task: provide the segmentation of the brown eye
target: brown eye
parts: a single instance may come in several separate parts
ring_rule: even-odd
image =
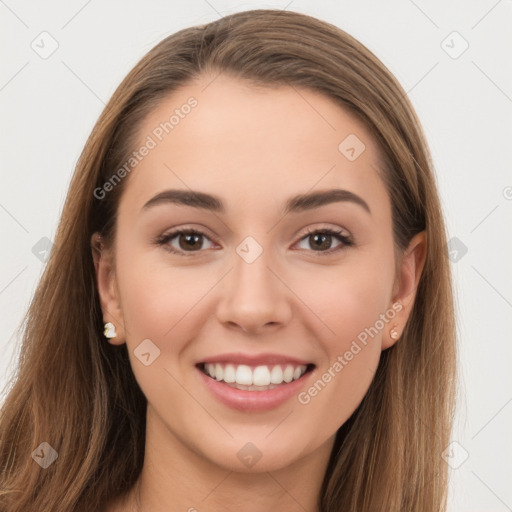
[[[180,230],[176,230],[157,239],[157,243],[173,253],[186,256],[193,255],[193,253],[201,252],[204,244],[204,239],[211,241],[205,234],[199,231],[188,229],[182,229]]]
[[[318,234],[309,235],[311,245],[314,250],[320,249],[318,250],[329,249],[332,243],[332,235],[326,234],[316,233]]]
[[[202,235],[195,233],[182,233],[177,236],[179,241],[180,249],[186,250],[190,249],[192,250],[196,249],[200,249],[202,245],[202,241],[201,239]]]
[[[306,249],[312,250],[319,253],[332,253],[342,249],[346,246],[351,246],[353,243],[350,238],[341,231],[338,231],[330,229],[322,229],[310,232],[300,240],[302,241],[306,241],[307,245]],[[337,240],[340,243],[333,249],[332,249],[333,239]]]

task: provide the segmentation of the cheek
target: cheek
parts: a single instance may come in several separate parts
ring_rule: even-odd
[[[359,271],[357,266],[341,271],[329,280],[316,280],[315,293],[311,293],[304,300],[318,315],[322,322],[316,322],[315,333],[323,356],[311,385],[297,397],[299,405],[306,414],[312,429],[320,429],[319,435],[329,436],[333,429],[341,426],[354,412],[365,396],[372,381],[381,356],[381,339],[383,330],[389,328],[389,324],[380,319],[386,314],[387,302],[391,282],[385,272],[372,271],[365,265],[363,270]],[[313,418],[322,417],[322,423],[319,428]],[[332,284],[335,278],[337,285]]]
[[[293,289],[310,311],[308,315],[314,319],[314,329],[318,338],[322,341],[331,357],[335,353],[345,350],[358,335],[374,325],[389,306],[388,302],[392,288],[393,276],[393,264],[391,259],[386,266],[382,261],[387,259],[382,254],[378,265],[370,259],[356,257],[337,267],[325,267],[315,272],[315,278],[311,280],[311,273],[298,276]],[[378,327],[382,330],[380,321]]]
[[[175,268],[165,263],[165,257],[158,253],[159,249],[155,250],[126,253],[124,258],[119,258],[117,269],[123,314],[126,328],[126,344],[128,349],[132,370],[139,385],[150,402],[159,410],[165,410],[170,402],[178,404],[184,399],[183,389],[177,382],[183,382],[184,362],[188,364],[184,355],[190,340],[195,338],[202,322],[208,317],[203,309],[205,296],[215,283],[212,279],[211,271],[204,268]],[[144,363],[144,354],[150,354]]]
[[[342,425],[355,410],[365,395],[371,383],[381,355],[381,339],[383,331],[390,327],[391,315],[386,316],[394,275],[392,247],[388,250],[356,254],[338,267],[324,268],[315,274],[315,280],[309,279],[310,286],[299,285],[300,278],[295,289],[314,314],[310,328],[314,331],[323,355],[314,382],[297,400],[312,416],[321,415],[325,420],[326,436],[332,425]],[[303,275],[302,282],[306,282]]]
[[[120,248],[117,269],[122,306],[127,333],[127,342],[133,348],[145,338],[154,339],[163,352],[166,345],[172,340],[174,352],[179,351],[180,340],[185,341],[185,335],[181,335],[190,313],[212,285],[212,278],[207,269],[196,267],[174,268],[165,261],[164,249],[133,250],[129,253]]]
[[[318,369],[317,373],[310,386],[303,390],[297,397],[299,411],[307,424],[305,428],[315,432],[319,438],[327,438],[347,421],[361,403],[367,393],[377,368],[381,353],[377,345],[364,345],[356,342],[346,351],[338,351],[328,364]],[[318,424],[318,418],[323,420]]]

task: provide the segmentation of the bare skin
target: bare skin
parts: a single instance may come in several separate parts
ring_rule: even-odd
[[[94,254],[104,321],[114,323],[118,334],[110,343],[128,345],[133,372],[148,401],[145,464],[139,481],[141,509],[145,512],[170,511],[318,511],[317,500],[336,432],[356,409],[370,385],[382,351],[398,342],[389,334],[395,324],[400,335],[412,308],[425,257],[426,233],[417,234],[399,262],[395,261],[391,215],[391,199],[377,171],[380,149],[360,120],[319,93],[290,87],[258,88],[223,74],[214,80],[206,76],[167,97],[140,126],[140,143],[192,96],[199,102],[130,173],[119,209],[114,272],[107,252]],[[207,389],[195,364],[207,357],[229,352],[281,354],[306,360],[316,365],[301,389],[311,400],[301,403],[296,395],[278,407],[264,411],[240,411],[223,404]],[[219,196],[225,204],[224,214],[163,202],[142,211],[144,203],[166,189],[192,190]],[[338,201],[303,212],[282,213],[284,203],[292,196],[336,188],[347,190],[365,200],[371,212],[355,202]],[[359,334],[392,309],[394,303],[402,306],[384,326],[332,377],[332,364],[349,350]],[[181,226],[204,233],[194,246],[182,233],[165,243],[182,254],[174,254],[152,240]],[[366,149],[352,162],[337,148],[349,134],[356,134]],[[147,338],[160,349],[160,355],[146,367],[133,352]],[[249,264],[235,250],[250,235],[264,251]],[[350,246],[333,236],[323,244],[307,232],[337,229],[354,241]],[[136,511],[136,486],[125,498],[111,505],[107,512]],[[250,468],[236,455],[249,442],[256,446],[262,457]],[[319,393],[307,394],[309,388],[331,368],[331,380]]]

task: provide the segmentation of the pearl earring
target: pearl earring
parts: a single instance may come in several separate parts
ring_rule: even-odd
[[[110,322],[107,322],[104,326],[104,336],[109,339],[114,338],[117,336],[117,335],[114,324]]]
[[[390,336],[393,340],[397,340],[399,338],[399,334],[397,328],[398,327],[397,324],[394,324],[393,328],[390,331]]]

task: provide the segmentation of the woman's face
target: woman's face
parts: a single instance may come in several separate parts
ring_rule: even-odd
[[[401,334],[415,293],[415,259],[406,255],[396,274],[392,233],[391,202],[384,184],[378,174],[379,150],[368,130],[359,120],[321,94],[300,88],[259,88],[223,75],[202,79],[179,90],[160,104],[140,127],[139,140],[119,207],[115,253],[115,272],[110,279],[104,257],[98,271],[104,319],[115,323],[118,335],[111,343],[127,343],[133,372],[148,401],[148,427],[161,440],[173,440],[187,452],[224,468],[239,471],[266,471],[284,467],[319,450],[330,450],[337,429],[349,418],[364,397],[373,378],[382,350],[395,343],[389,333],[395,323]],[[230,381],[277,384],[267,391],[238,389]]]

